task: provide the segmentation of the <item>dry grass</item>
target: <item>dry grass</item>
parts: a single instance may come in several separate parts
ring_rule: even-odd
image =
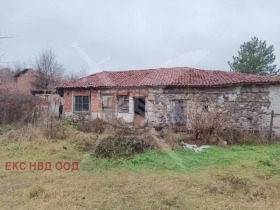
[[[274,178],[266,179],[258,178],[247,172],[238,173],[237,171],[230,171],[227,173],[235,173],[234,178],[230,176],[223,176],[225,170],[207,170],[207,173],[203,172],[199,172],[192,174],[187,173],[183,174],[170,172],[144,171],[145,170],[133,171],[122,170],[118,171],[106,171],[93,173],[73,172],[69,173],[61,172],[21,172],[19,173],[11,172],[0,179],[1,190],[0,209],[279,209],[280,205],[280,184],[278,178]]]
[[[228,148],[214,148],[201,154],[197,154],[191,151],[174,150],[174,154],[186,164],[186,168],[181,170],[171,157],[164,152],[150,152],[139,155],[131,159],[112,161],[104,159],[98,159],[91,157],[86,147],[96,141],[97,135],[79,132],[73,129],[68,130],[66,139],[49,140],[39,130],[30,132],[27,128],[22,128],[20,140],[11,138],[9,132],[4,135],[0,136],[0,190],[0,209],[70,209],[200,209],[280,209],[280,170],[279,145],[269,146],[244,146]],[[79,161],[80,171],[68,172],[55,170],[51,171],[6,171],[4,166],[6,161],[25,161],[29,162],[36,161]]]
[[[173,129],[167,128],[162,131],[163,135],[162,136],[165,141],[170,147],[171,149],[175,149],[179,142],[186,139],[186,134],[184,133],[177,132],[177,133],[172,130]]]

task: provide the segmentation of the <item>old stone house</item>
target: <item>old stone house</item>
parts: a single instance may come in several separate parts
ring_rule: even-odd
[[[144,121],[148,126],[160,127],[177,125],[186,127],[191,129],[191,123],[194,113],[201,112],[222,112],[224,116],[223,120],[226,124],[248,130],[262,132],[267,132],[270,122],[270,114],[273,109],[275,112],[273,132],[277,135],[280,135],[280,119],[278,115],[280,112],[280,79],[278,76],[268,77],[221,71],[211,71],[188,68],[180,68],[167,68],[127,71],[105,71],[93,74],[83,78],[62,84],[57,89],[63,96],[65,101],[64,106],[64,116],[67,118],[77,119],[82,118],[100,118],[109,121],[115,118],[120,118],[129,123]]]

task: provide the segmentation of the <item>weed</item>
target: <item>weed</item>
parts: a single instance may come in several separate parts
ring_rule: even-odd
[[[172,150],[178,145],[179,141],[182,141],[183,137],[184,136],[180,133],[176,133],[171,130],[173,129],[164,129],[163,132],[163,137],[166,143],[170,146]]]
[[[67,136],[66,132],[66,128],[62,121],[54,118],[50,118],[49,120],[41,124],[41,129],[43,133],[48,139],[52,140],[61,139],[65,139]]]
[[[102,119],[96,118],[98,119],[91,120],[80,122],[77,124],[77,129],[80,131],[87,132],[91,132],[100,134],[104,132],[105,128],[105,123]]]
[[[274,167],[275,165],[269,160],[260,160],[257,162],[264,166],[270,167]]]
[[[30,200],[31,199],[36,197],[40,197],[39,196],[45,193],[45,190],[43,186],[38,184],[34,185],[33,185],[29,191],[28,190],[27,196]]]
[[[78,125],[77,124],[74,120],[71,120],[63,119],[62,122],[64,125],[69,126],[73,128],[77,128]]]
[[[9,131],[14,129],[15,127],[15,126],[11,124],[7,124],[5,125],[0,125],[0,135],[2,135]]]
[[[10,148],[10,153],[11,151],[12,156],[16,156],[20,154],[21,150],[20,145],[18,144],[12,144]]]

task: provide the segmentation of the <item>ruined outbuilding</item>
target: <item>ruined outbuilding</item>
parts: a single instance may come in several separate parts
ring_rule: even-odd
[[[209,112],[223,112],[225,117],[223,119],[226,124],[255,132],[267,132],[269,128],[272,109],[275,112],[273,124],[273,131],[276,136],[280,136],[280,77],[276,76],[269,77],[222,71],[211,71],[188,68],[163,68],[159,69],[138,70],[130,71],[104,71],[73,81],[62,84],[56,89],[63,94],[64,100],[64,108],[63,113],[64,117],[77,120],[86,118],[90,119],[99,118],[109,121],[115,118],[120,118],[129,123],[140,123],[155,127],[178,126],[183,126],[191,130],[191,121],[194,112],[200,111]]]
[[[27,68],[15,74],[11,80],[4,83],[0,83],[0,91],[2,95],[14,93],[15,97],[25,96],[30,97],[31,93],[37,99],[37,105],[41,117],[54,116],[59,116],[62,111],[63,98],[59,95],[55,89],[40,90],[34,86],[34,81],[39,78],[36,76],[37,72],[31,68]]]

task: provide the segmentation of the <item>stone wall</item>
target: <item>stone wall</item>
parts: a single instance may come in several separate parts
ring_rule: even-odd
[[[156,126],[167,126],[173,124],[172,120],[174,107],[172,107],[172,101],[180,101],[182,105],[182,109],[179,111],[186,119],[186,127],[191,130],[191,121],[195,113],[206,112],[218,112],[223,114],[223,124],[232,127],[238,128],[252,132],[258,132],[264,134],[268,131],[270,120],[270,114],[272,109],[275,110],[275,114],[273,131],[278,135],[280,132],[280,119],[277,114],[280,113],[280,107],[279,86],[259,85],[254,86],[239,86],[219,88],[202,88],[198,89],[188,88],[178,88],[158,89],[151,92],[154,98],[153,111],[154,109],[154,116],[149,120]]]
[[[274,123],[273,130],[276,135],[280,136],[280,86],[264,85],[249,85],[241,86],[237,86],[214,88],[158,88],[143,88],[121,89],[99,90],[89,90],[83,91],[75,90],[65,91],[64,95],[65,101],[65,115],[76,119],[85,118],[102,118],[102,110],[101,99],[102,95],[111,94],[114,96],[113,105],[113,113],[115,118],[122,118],[128,122],[133,122],[134,118],[134,105],[133,101],[134,97],[145,97],[146,105],[146,110],[145,119],[148,125],[156,127],[164,127],[172,125],[177,120],[181,126],[185,126],[188,129],[192,129],[192,121],[195,113],[208,112],[212,113],[217,112],[223,114],[223,124],[232,127],[238,128],[252,132],[258,132],[266,135],[269,127],[271,110],[275,111]],[[73,96],[83,94],[91,96],[91,108],[90,112],[84,113],[77,113],[73,112]],[[125,95],[129,96],[129,112],[125,113],[118,113],[117,108],[117,95]]]

